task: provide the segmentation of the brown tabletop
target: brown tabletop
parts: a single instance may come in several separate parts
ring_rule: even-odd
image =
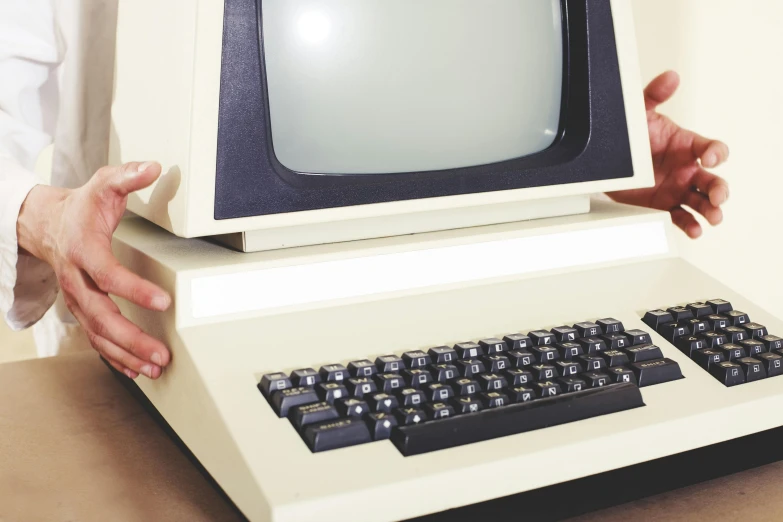
[[[92,352],[64,357],[0,365],[0,522],[179,521],[238,521],[242,519],[196,469],[159,427],[116,380]],[[783,497],[779,493],[779,484],[783,479],[783,462],[763,467],[580,517],[579,521],[690,521],[694,520],[731,521],[735,520],[776,521],[783,519]]]

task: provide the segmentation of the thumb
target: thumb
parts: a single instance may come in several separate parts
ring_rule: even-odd
[[[644,91],[646,110],[651,111],[670,99],[678,89],[680,82],[680,77],[675,71],[668,71],[663,73],[651,81]]]
[[[106,178],[107,183],[106,187],[119,197],[124,197],[131,193],[148,187],[154,183],[160,176],[162,172],[162,168],[160,164],[156,162],[146,162],[144,163],[128,163],[119,168],[115,168]]]

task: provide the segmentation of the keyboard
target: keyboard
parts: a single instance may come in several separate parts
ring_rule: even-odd
[[[747,313],[734,309],[729,301],[722,299],[692,303],[647,312],[643,321],[727,387],[734,386],[783,375],[783,338],[770,334],[765,326],[752,321]]]
[[[665,357],[645,330],[626,329],[621,321],[611,318],[574,324],[459,343],[353,361],[293,370],[290,374],[280,371],[264,374],[257,386],[277,415],[289,421],[313,453],[389,439],[404,456],[416,455],[623,411],[645,406],[639,389],[684,378],[677,362]]]

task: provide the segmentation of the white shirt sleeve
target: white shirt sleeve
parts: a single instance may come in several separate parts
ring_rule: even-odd
[[[57,118],[58,100],[57,70],[62,61],[62,46],[59,39],[52,0],[1,0],[0,5],[0,313],[12,329],[23,329],[37,322],[52,305],[58,292],[56,277],[48,264],[18,250],[16,226],[20,208],[32,188],[41,182],[32,171],[39,155],[52,141]]]

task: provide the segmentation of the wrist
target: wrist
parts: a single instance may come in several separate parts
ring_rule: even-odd
[[[50,262],[51,257],[52,233],[63,202],[69,194],[70,190],[43,185],[36,185],[28,194],[20,209],[17,221],[17,242],[20,249],[43,261]]]

